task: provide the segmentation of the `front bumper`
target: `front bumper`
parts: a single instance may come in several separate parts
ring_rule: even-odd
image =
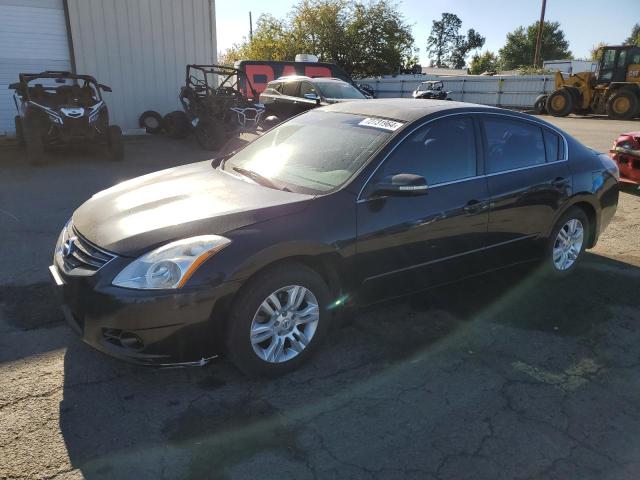
[[[213,287],[186,288],[175,291],[148,291],[128,289],[113,286],[108,282],[99,281],[100,271],[91,276],[76,276],[65,274],[61,268],[54,264],[49,269],[61,307],[67,321],[86,343],[106,354],[132,363],[161,366],[192,365],[202,365],[221,353],[222,322],[212,316],[217,302],[230,298],[239,286],[233,282],[223,283]]]

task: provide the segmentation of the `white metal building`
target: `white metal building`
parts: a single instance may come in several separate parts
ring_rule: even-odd
[[[187,63],[215,64],[217,57],[215,19],[215,0],[0,0],[0,134],[13,134],[15,109],[9,84],[18,80],[18,73],[48,70],[68,70],[95,76],[99,82],[111,86],[114,93],[104,93],[111,115],[111,122],[120,125],[125,131],[138,128],[138,117],[144,110],[155,110],[163,114],[181,107],[177,98],[180,85],[184,83],[185,67]]]

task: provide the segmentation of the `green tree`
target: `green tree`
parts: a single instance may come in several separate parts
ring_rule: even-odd
[[[500,58],[502,66],[505,70],[511,70],[523,66],[533,66],[538,26],[538,21],[526,27],[521,26],[512,32],[508,33],[505,45],[499,51]],[[541,58],[545,60],[568,59],[572,58],[568,43],[558,22],[544,22],[542,37],[541,52]]]
[[[427,40],[427,51],[430,57],[435,57],[431,65],[439,68],[448,67],[446,60],[455,50],[459,37],[458,33],[461,26],[462,22],[458,16],[452,13],[442,13],[440,20],[433,20],[431,32]]]
[[[295,5],[286,19],[278,19],[270,15],[260,15],[252,38],[232,47],[219,56],[228,64],[240,59],[265,60],[294,60],[296,53],[310,53],[318,56],[320,61],[336,63],[354,76],[393,73],[417,61],[410,27],[395,5],[383,0],[365,3],[357,0],[301,0]]]
[[[427,51],[430,57],[434,57],[431,64],[439,68],[455,68],[459,69],[464,67],[468,53],[477,48],[481,48],[485,42],[485,38],[473,29],[469,29],[466,36],[459,33],[462,23],[461,19],[457,15],[450,13],[442,13],[441,19],[433,21],[431,32],[427,40]]]
[[[497,55],[490,51],[486,51],[486,52],[473,55],[470,64],[469,73],[475,75],[479,75],[486,72],[491,73],[496,73],[499,69],[499,59]]]
[[[466,37],[459,35],[456,40],[456,45],[448,59],[449,66],[452,68],[461,69],[466,65],[466,58],[469,52],[475,49],[482,48],[485,42],[485,38],[473,29],[468,29]]]
[[[606,43],[601,41],[602,42],[599,42],[590,49],[590,59],[595,61],[599,61],[600,60],[602,56],[602,52],[601,48],[606,46]]]
[[[635,45],[640,46],[640,23],[636,23],[632,29],[630,36],[623,42],[626,45]]]

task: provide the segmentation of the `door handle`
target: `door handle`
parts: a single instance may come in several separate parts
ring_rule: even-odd
[[[564,177],[556,177],[551,183],[552,186],[559,187],[563,187],[569,184],[569,179]]]
[[[463,207],[463,211],[467,214],[474,214],[486,209],[488,203],[480,201],[473,199],[475,200],[471,200]]]

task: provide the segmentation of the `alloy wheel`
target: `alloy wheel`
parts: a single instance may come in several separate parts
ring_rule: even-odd
[[[260,305],[253,318],[249,334],[251,344],[256,355],[263,360],[270,363],[280,363],[288,361],[301,354],[310,343],[317,329],[320,316],[320,311],[317,298],[309,289],[298,285],[291,285],[279,289],[268,296]]]
[[[554,242],[553,253],[553,262],[556,269],[560,271],[564,271],[570,268],[577,260],[581,252],[584,239],[584,228],[581,221],[575,218],[567,221],[559,231]]]

